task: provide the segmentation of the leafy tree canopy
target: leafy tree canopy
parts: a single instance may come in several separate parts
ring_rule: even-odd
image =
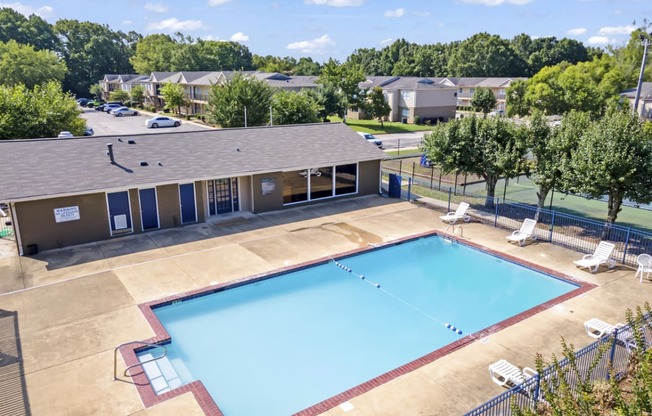
[[[209,120],[223,127],[237,127],[265,125],[269,119],[269,113],[273,92],[272,88],[265,82],[238,73],[223,85],[215,85],[211,88],[208,101],[209,105],[208,110]]]
[[[60,131],[69,130],[75,135],[82,135],[86,127],[86,121],[81,117],[74,98],[68,94],[62,92],[61,84],[51,81],[44,84],[36,85],[33,89],[29,89],[22,85],[16,85],[12,86],[0,85],[0,140],[56,137]]]
[[[27,17],[9,7],[0,8],[0,42],[8,42],[12,40],[24,45],[32,45],[35,50],[46,50],[55,51],[59,50],[59,41],[52,28],[52,26],[39,16],[33,14]]]
[[[281,90],[276,92],[273,96],[272,101],[272,121],[274,125],[298,124],[315,123],[320,121],[319,117],[320,107],[312,95],[305,91],[298,92],[286,91]]]
[[[322,68],[322,72],[317,81],[326,86],[331,86],[343,93],[349,107],[363,105],[363,100],[362,93],[358,84],[364,81],[366,77],[360,65],[352,63],[339,64],[338,60],[330,59]]]
[[[383,118],[389,115],[391,111],[391,108],[387,102],[384,95],[383,91],[381,87],[376,86],[366,96],[367,100],[365,107],[365,109],[369,115],[373,118],[377,119],[380,123],[382,128],[384,127]]]
[[[11,85],[23,84],[30,89],[37,85],[45,83],[49,81],[56,81],[60,83],[64,78],[67,70],[65,63],[53,52],[46,50],[37,51],[32,46],[26,45],[22,45],[11,39],[9,42],[5,43],[0,42],[0,84]]]
[[[526,64],[513,48],[509,41],[505,40],[498,36],[483,32],[472,36],[464,41],[452,52],[448,64],[449,76],[464,77],[495,77],[518,76],[524,73]]]
[[[473,98],[470,103],[474,110],[475,111],[482,112],[484,116],[491,111],[496,106],[497,100],[490,88],[480,87],[475,89]]]
[[[164,99],[166,104],[166,107],[172,109],[176,109],[179,115],[181,106],[185,106],[186,104],[185,90],[183,85],[175,83],[167,82],[169,83],[164,83],[160,89],[160,92]]]

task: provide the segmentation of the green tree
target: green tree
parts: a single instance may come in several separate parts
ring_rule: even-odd
[[[138,37],[135,33],[126,34],[120,31],[114,32],[108,26],[89,22],[81,22],[74,20],[63,19],[57,21],[54,26],[54,31],[61,40],[61,47],[60,52],[66,63],[68,71],[63,83],[63,88],[78,96],[84,96],[88,94],[90,85],[96,83],[106,74],[112,73],[117,74],[133,73],[133,68],[129,61],[132,51],[131,43]]]
[[[615,222],[625,199],[638,203],[649,203],[652,199],[652,135],[643,127],[643,123],[634,112],[628,108],[624,110],[610,110],[604,117],[593,123],[581,136],[570,160],[569,169],[565,170],[563,177],[566,188],[570,191],[587,195],[594,198],[608,197],[607,205],[608,209],[606,220],[607,227]]]
[[[524,116],[530,113],[530,107],[525,99],[528,85],[528,81],[524,80],[517,80],[512,82],[506,90],[506,103],[507,115],[510,117],[517,116]]]
[[[519,56],[508,41],[503,39],[497,35],[493,35],[483,32],[472,36],[459,44],[451,54],[448,64],[449,76],[462,77],[501,77],[520,76],[524,75],[526,64]]]
[[[480,87],[475,89],[473,98],[470,103],[474,111],[478,112],[482,112],[484,117],[496,106],[497,100],[490,88]]]
[[[176,108],[177,114],[181,114],[181,107],[186,105],[187,101],[186,99],[184,87],[180,84],[168,82],[161,85],[160,92],[163,97],[165,102],[165,106],[170,109]]]
[[[115,90],[110,93],[110,97],[111,101],[115,101],[124,102],[130,99],[130,95],[127,91],[120,89],[116,89],[118,90]]]
[[[264,125],[268,120],[273,91],[269,85],[263,81],[237,73],[233,78],[222,85],[214,85],[209,92],[208,107],[207,113],[210,121],[224,127],[238,127]]]
[[[364,103],[361,88],[360,90],[359,83],[363,82],[366,78],[359,64],[347,63],[340,65],[338,61],[330,58],[329,61],[323,65],[322,72],[319,77],[318,82],[326,86],[331,85],[337,90],[342,92],[345,97],[348,107],[362,106]]]
[[[99,84],[93,84],[89,87],[89,91],[97,100],[101,100],[103,89],[102,91],[102,86]]]
[[[58,51],[60,46],[59,41],[53,30],[52,26],[39,16],[33,14],[28,17],[23,16],[23,15],[11,8],[0,8],[0,42],[7,42],[13,40],[20,44],[27,45],[31,45],[36,51],[43,50]]]
[[[294,75],[313,76],[318,76],[321,71],[321,65],[317,62],[313,61],[311,57],[301,57],[294,68],[293,73]]]
[[[30,89],[36,85],[45,83],[49,81],[55,81],[60,82],[64,79],[67,69],[65,63],[53,52],[45,50],[36,51],[31,45],[22,45],[13,40],[6,43],[0,42],[0,84],[11,85],[23,84]]]
[[[367,96],[367,102],[365,106],[366,111],[372,118],[376,118],[380,123],[382,128],[384,128],[383,118],[389,115],[391,111],[391,108],[387,102],[384,95],[383,91],[381,87],[375,86]]]
[[[346,104],[345,97],[331,85],[322,86],[323,85],[314,90],[309,90],[310,94],[314,95],[316,101],[320,107],[319,116],[323,121],[328,121],[328,117],[334,115],[341,117],[345,116],[346,108]]]
[[[164,71],[171,71],[172,59],[174,52],[178,45],[176,41],[170,36],[166,34],[153,34],[144,37],[136,43],[135,52],[130,59],[130,61],[135,71],[140,74],[148,74],[152,72]]]
[[[568,166],[572,151],[577,147],[578,139],[582,132],[587,129],[591,122],[589,114],[572,111],[566,114],[558,125],[551,127],[540,111],[535,111],[528,121],[522,127],[526,146],[532,157],[526,161],[526,167],[525,171],[527,175],[537,187],[537,205],[539,209],[543,208],[548,194],[556,187],[562,187],[561,179],[563,172]]]
[[[272,102],[273,125],[316,123],[320,121],[319,116],[320,107],[311,94],[304,91],[296,92],[279,90],[273,95]]]
[[[627,87],[632,87],[637,85],[639,75],[643,56],[644,47],[641,39],[646,37],[651,41],[650,36],[644,28],[639,28],[631,33],[629,40],[626,45],[619,47],[609,47],[609,51],[613,57],[616,67],[622,72]],[[648,53],[644,74],[644,81],[652,81],[652,53]]]
[[[184,39],[179,33],[179,37],[183,40],[178,45],[173,54],[171,60],[171,71],[210,71],[233,70],[248,70],[253,69],[252,55],[247,47],[236,42],[228,41],[207,41],[200,39],[194,40],[188,37]]]
[[[137,86],[133,86],[130,92],[130,98],[132,102],[138,106],[142,105],[144,101],[145,97],[145,88],[141,85],[135,85]]]
[[[80,117],[80,112],[74,99],[71,95],[62,92],[61,84],[51,81],[44,84],[37,85],[31,90],[22,85],[9,86],[0,84],[0,140],[56,137],[60,131],[68,130],[77,135],[82,135],[86,127],[86,121]]]
[[[492,207],[497,181],[502,177],[514,177],[522,171],[526,147],[519,131],[511,121],[501,117],[485,118],[477,118],[473,116],[436,125],[433,131],[424,135],[422,150],[431,161],[440,167],[445,174],[454,172],[481,176],[485,180],[486,188],[486,199],[485,206]]]

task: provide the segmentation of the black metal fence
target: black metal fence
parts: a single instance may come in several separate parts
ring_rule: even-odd
[[[0,238],[14,237],[13,223],[10,214],[7,204],[0,204]]]
[[[618,378],[622,377],[627,373],[630,357],[637,348],[649,348],[652,344],[651,316],[647,313],[643,318],[643,322],[638,322],[633,326],[627,325],[616,328],[612,334],[607,337],[602,338],[574,353],[574,357],[572,361],[567,357],[559,361],[559,366],[552,365],[543,370],[543,372],[532,377],[470,411],[464,416],[511,415],[513,407],[534,410],[539,402],[545,402],[545,391],[553,393],[559,390],[562,376],[570,391],[577,393],[580,383],[594,383],[600,381],[608,381],[611,376]]]
[[[551,210],[543,209],[497,197],[489,198],[483,195],[468,193],[462,188],[458,189],[447,186],[437,185],[429,188],[435,192],[433,199],[441,209],[449,212],[454,210],[460,202],[470,203],[469,215],[476,220],[499,227],[511,230],[519,229],[523,220],[529,218],[537,220],[536,236],[538,240],[545,241],[587,253],[592,253],[602,240],[614,243],[615,248],[611,259],[626,265],[636,266],[636,257],[642,253],[652,253],[652,233],[630,227],[625,227]],[[412,184],[419,183],[417,178],[409,177],[401,197],[409,200],[415,197],[412,191]],[[386,176],[391,173],[383,172]]]

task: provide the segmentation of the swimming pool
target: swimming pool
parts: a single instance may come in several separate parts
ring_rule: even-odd
[[[171,337],[167,360],[174,370],[169,389],[200,379],[224,415],[290,415],[456,342],[475,340],[474,333],[577,289],[576,285],[485,253],[480,250],[432,236],[400,243],[247,284],[182,301],[168,302],[153,307],[153,312]]]

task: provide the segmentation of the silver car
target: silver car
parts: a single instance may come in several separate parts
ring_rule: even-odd
[[[131,109],[127,107],[122,107],[115,109],[110,112],[113,115],[117,117],[127,116],[138,116],[138,111]]]

